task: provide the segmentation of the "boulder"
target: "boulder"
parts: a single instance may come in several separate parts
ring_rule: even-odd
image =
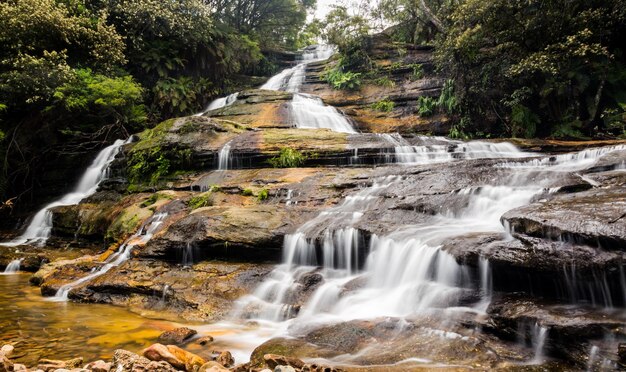
[[[106,362],[102,360],[98,360],[93,362],[92,362],[84,366],[85,369],[95,372],[109,372],[111,369],[113,364],[110,362]]]
[[[201,366],[198,371],[199,372],[222,372],[231,371],[227,368],[226,368],[221,364],[215,361],[209,361]]]
[[[290,366],[299,369],[303,367],[305,363],[301,360],[296,358],[282,356],[282,355],[271,354],[267,354],[262,357],[269,368],[274,369],[278,366]]]
[[[223,351],[217,356],[216,361],[220,364],[225,367],[230,367],[234,365],[235,361],[232,355],[229,351]]]
[[[83,365],[83,358],[78,357],[80,358],[76,358],[64,361],[60,360],[44,359],[40,359],[37,368],[43,370],[47,372],[52,371],[59,369],[73,369]]]
[[[9,344],[5,344],[7,345],[3,345],[0,349],[0,355],[2,355],[8,358],[9,357],[13,354],[14,348],[15,347]]]
[[[204,346],[208,344],[213,342],[214,340],[215,339],[211,336],[202,336],[204,337],[200,337],[197,341],[197,343],[203,346]]]
[[[164,332],[158,337],[157,342],[164,344],[170,344],[179,345],[184,343],[192,337],[197,334],[197,331],[186,327],[181,327],[168,331]]]
[[[126,350],[119,349],[114,351],[112,370],[118,372],[141,372],[145,371],[172,372],[177,372],[178,370],[166,362],[154,362],[144,357]]]
[[[185,370],[191,372],[192,372],[207,362],[200,357],[192,353],[186,351],[174,345],[164,345],[156,343],[145,349],[142,353],[147,359],[155,361],[164,361],[172,365],[173,367]]]

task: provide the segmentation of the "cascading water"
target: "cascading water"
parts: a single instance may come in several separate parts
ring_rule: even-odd
[[[193,116],[201,116],[209,111],[214,110],[232,105],[236,102],[238,98],[239,92],[237,92],[224,97],[218,98],[209,103],[209,104],[203,111],[196,114]]]
[[[7,266],[2,274],[6,275],[10,275],[18,273],[20,269],[22,261],[25,259],[23,258],[19,258],[21,259],[16,259],[10,262]]]
[[[230,141],[223,145],[218,154],[218,170],[228,170],[230,162],[230,157],[231,143]]]
[[[464,188],[451,193],[449,198],[459,198],[461,206],[443,210],[422,223],[401,227],[396,231],[383,236],[371,235],[367,247],[359,230],[355,227],[365,212],[372,209],[384,199],[386,190],[403,179],[397,176],[382,178],[345,199],[342,203],[321,213],[303,225],[294,233],[285,237],[282,262],[252,294],[240,299],[234,315],[239,318],[253,318],[275,332],[264,329],[266,338],[283,334],[291,327],[340,322],[356,319],[371,319],[383,317],[410,317],[419,314],[431,316],[457,310],[484,313],[493,295],[493,280],[489,260],[479,258],[477,277],[472,279],[472,271],[460,264],[449,254],[440,249],[442,244],[451,238],[471,233],[499,233],[504,240],[511,239],[499,218],[509,210],[526,205],[556,190],[544,186],[561,176],[558,168],[533,169],[531,178],[526,170],[513,171],[510,177],[499,180],[500,185],[484,185]],[[438,163],[451,161],[439,153],[458,153],[460,159],[486,158],[520,158],[534,156],[520,151],[511,144],[494,144],[478,142],[462,143],[451,141],[444,148],[426,147],[426,155],[419,162]],[[533,355],[529,363],[542,363],[549,329],[536,325],[529,330]],[[294,303],[298,290],[311,275],[323,278],[304,303]],[[588,167],[593,164],[588,155],[568,154],[560,165],[570,168],[584,157]],[[514,167],[518,164],[524,164],[524,160],[504,161],[499,167]],[[593,161],[617,148],[594,151]]]
[[[25,244],[44,244],[50,236],[52,225],[52,214],[50,210],[55,207],[78,204],[82,200],[96,192],[101,181],[106,178],[109,165],[112,163],[120,149],[125,144],[131,140],[130,137],[127,141],[117,140],[111,145],[101,150],[95,159],[82,176],[74,190],[56,201],[52,202],[36,213],[22,235],[11,241],[0,244],[7,246],[15,246]]]
[[[267,81],[260,89],[279,90],[294,93],[290,108],[295,126],[298,128],[318,129],[323,128],[332,130],[337,132],[352,133],[356,133],[349,121],[333,107],[324,105],[320,98],[312,95],[299,93],[305,78],[306,66],[310,63],[327,59],[332,56],[334,50],[327,46],[316,46],[311,49],[305,50],[300,61],[295,67],[284,70]]]
[[[107,258],[103,265],[96,269],[90,274],[60,287],[55,295],[48,299],[52,301],[67,301],[69,292],[74,288],[106,273],[113,268],[118,266],[125,262],[129,259],[133,249],[137,246],[146,244],[157,231],[167,217],[168,213],[157,213],[147,220],[136,233],[123,243],[116,252]]]

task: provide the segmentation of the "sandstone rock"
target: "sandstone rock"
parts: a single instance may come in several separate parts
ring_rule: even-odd
[[[211,336],[203,336],[197,340],[197,343],[204,346],[214,341],[214,338]]]
[[[16,363],[16,364],[13,365],[13,371],[16,372],[27,372],[28,370],[28,369],[25,365]]]
[[[158,342],[164,344],[171,344],[178,345],[182,344],[187,341],[192,337],[197,334],[197,331],[190,329],[186,327],[181,327],[162,333],[158,338]]]
[[[618,346],[618,352],[619,362],[622,366],[626,366],[626,343],[620,343]]]
[[[112,363],[103,361],[104,360],[98,360],[85,365],[85,367],[83,368],[90,370],[94,372],[107,372],[111,371]]]
[[[216,359],[216,361],[220,364],[225,367],[230,367],[234,365],[235,361],[232,355],[229,351],[224,351],[220,353]]]
[[[42,359],[39,361],[38,368],[43,370],[47,372],[52,371],[59,369],[70,369],[77,368],[83,364],[83,358],[78,357],[80,358],[76,358],[64,361],[60,360]]]
[[[8,372],[12,370],[14,365],[6,356],[2,355],[0,355],[0,372]]]
[[[274,368],[274,372],[296,372],[296,370],[291,366],[279,365]]]
[[[301,370],[305,363],[301,360],[296,358],[281,356],[283,355],[270,354],[266,354],[263,358],[268,367],[272,369],[276,368],[278,366],[291,366]]]
[[[3,355],[8,358],[9,357],[11,356],[14,350],[14,348],[12,345],[8,344],[4,345],[0,349],[0,355]]]
[[[183,369],[190,372],[206,363],[206,361],[200,357],[192,353],[186,351],[174,345],[168,345],[166,346],[158,343],[152,345],[143,351],[143,355],[147,358],[154,361],[165,361],[176,368]]]
[[[219,363],[215,361],[209,361],[201,366],[198,371],[199,372],[223,372],[230,371],[230,370]]]
[[[148,359],[132,352],[121,349],[114,350],[113,360],[113,364],[112,369],[116,371],[125,372],[130,372],[138,368],[145,368],[151,361]]]

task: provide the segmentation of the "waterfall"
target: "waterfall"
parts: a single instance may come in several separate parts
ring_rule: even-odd
[[[144,245],[149,242],[168,215],[167,213],[157,213],[150,218],[140,227],[138,231],[134,234],[121,245],[116,252],[107,258],[103,265],[93,271],[88,275],[60,287],[57,291],[54,297],[48,298],[52,301],[67,301],[69,293],[72,289],[97,277],[103,275],[113,268],[121,265],[129,259],[134,248],[139,245]]]
[[[194,248],[192,244],[193,243],[187,242],[184,249],[182,253],[182,262],[183,266],[190,267],[193,265],[193,252]]]
[[[21,264],[24,259],[25,258],[19,258],[21,259],[16,259],[11,261],[6,267],[3,273],[5,275],[9,275],[18,273],[20,269]]]
[[[336,132],[351,133],[356,133],[352,126],[346,118],[337,111],[334,107],[325,105],[320,98],[310,95],[295,93],[290,104],[291,110],[295,124],[297,128],[307,128],[316,129],[325,128]]]
[[[238,98],[239,92],[237,92],[224,97],[218,98],[209,103],[209,104],[203,111],[196,114],[193,116],[201,116],[209,111],[214,110],[228,106],[232,105],[236,102]]]
[[[230,157],[231,143],[233,141],[230,141],[223,145],[218,154],[218,170],[228,170],[230,161]]]
[[[544,359],[544,349],[546,341],[548,330],[547,328],[535,323],[532,329],[532,342],[534,350],[534,354],[531,364],[541,364]]]
[[[356,133],[349,121],[340,113],[334,107],[325,105],[320,98],[312,95],[299,93],[305,80],[306,71],[306,67],[310,62],[321,61],[330,58],[335,50],[327,46],[316,46],[305,50],[298,64],[291,68],[286,69],[269,79],[260,89],[287,91],[295,94],[289,107],[292,114],[295,127],[300,128],[318,129],[323,128],[345,133]]]
[[[573,171],[586,168],[594,164],[600,157],[613,152],[626,150],[626,145],[618,145],[588,149],[577,152],[543,157],[523,162],[506,162],[501,166],[512,168],[517,168],[542,169],[558,171]],[[620,170],[620,164],[615,168]]]
[[[36,213],[22,235],[9,242],[1,243],[6,246],[15,246],[25,244],[37,244],[41,245],[45,244],[51,233],[52,227],[52,214],[50,210],[55,207],[78,204],[82,200],[96,192],[101,181],[106,178],[109,165],[113,162],[122,145],[131,141],[130,137],[127,141],[117,140],[111,145],[101,150],[95,159],[83,174],[74,190],[55,201],[47,205]]]

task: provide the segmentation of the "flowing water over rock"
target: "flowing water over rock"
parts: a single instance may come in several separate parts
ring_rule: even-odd
[[[67,301],[70,291],[74,288],[104,274],[113,268],[119,266],[130,258],[132,251],[136,246],[145,245],[152,237],[167,217],[167,213],[158,213],[149,219],[144,224],[134,235],[121,245],[117,252],[108,257],[104,263],[100,268],[95,268],[91,274],[64,285],[60,287],[54,297],[48,299],[52,301]]]
[[[101,181],[107,177],[107,173],[108,167],[114,159],[122,145],[127,144],[130,139],[126,141],[117,140],[111,145],[101,150],[95,159],[83,174],[76,187],[73,191],[65,195],[58,200],[47,205],[35,214],[23,233],[18,237],[11,241],[0,244],[8,246],[15,246],[25,244],[44,244],[50,236],[52,225],[52,215],[50,211],[54,207],[77,204],[82,200],[96,192]]]
[[[2,274],[7,275],[16,274],[19,272],[21,264],[24,259],[20,258],[21,259],[16,259],[10,262],[7,266]]]

